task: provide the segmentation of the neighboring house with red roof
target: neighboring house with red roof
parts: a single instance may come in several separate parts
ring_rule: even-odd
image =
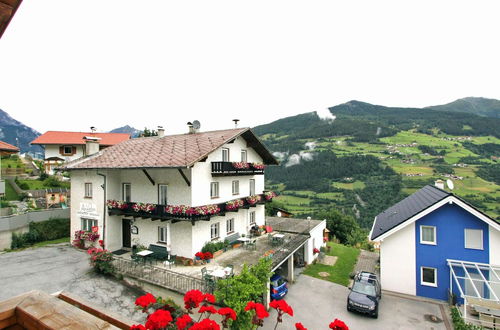
[[[122,133],[101,133],[54,131],[49,131],[41,135],[31,142],[32,145],[41,145],[45,150],[45,171],[50,174],[53,174],[55,167],[59,166],[65,162],[69,162],[87,155],[88,140],[99,140],[99,148],[102,149],[130,139],[130,135]]]
[[[200,251],[206,242],[228,239],[235,242],[239,235],[248,234],[253,226],[265,224],[265,203],[274,197],[264,191],[264,165],[277,165],[277,161],[248,127],[224,130],[164,136],[163,130],[159,130],[159,136],[131,139],[97,152],[90,156],[67,163],[63,168],[71,173],[71,231],[96,229],[108,250],[126,249],[139,244],[146,246],[153,244],[166,247],[171,254],[191,258]]]
[[[19,153],[20,149],[17,147],[2,141],[0,141],[0,156],[5,156]]]

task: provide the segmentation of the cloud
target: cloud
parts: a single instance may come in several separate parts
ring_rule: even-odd
[[[277,151],[272,153],[274,157],[279,158],[277,159],[281,161],[283,160],[287,157],[288,153],[289,152],[279,152]]]
[[[285,167],[288,167],[300,164],[300,162],[301,156],[297,154],[292,154],[288,159],[287,164],[286,162]]]
[[[317,110],[316,113],[319,118],[323,120],[325,120],[329,122],[333,122],[336,118],[336,116],[332,114],[328,108],[325,108],[321,110]]]
[[[311,142],[306,142],[304,146],[309,150],[312,151],[314,150],[316,146],[316,142],[314,141],[309,141]]]

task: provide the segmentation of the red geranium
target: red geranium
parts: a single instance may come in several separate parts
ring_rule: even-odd
[[[279,312],[286,313],[290,315],[291,316],[293,316],[293,309],[287,304],[285,300],[272,300],[269,306],[275,309]]]
[[[270,315],[269,314],[266,309],[262,304],[253,302],[254,301],[251,301],[247,303],[247,305],[244,310],[247,311],[254,310],[255,314],[252,319],[252,324],[259,325],[257,326],[262,326],[263,324],[263,319],[268,317]]]
[[[189,312],[192,308],[196,308],[200,306],[199,305],[205,298],[202,292],[198,290],[190,290],[184,295],[185,308],[189,310]]]
[[[156,299],[151,293],[147,293],[147,294],[140,297],[136,299],[135,303],[137,306],[141,306],[144,310],[145,309],[151,304],[152,304],[156,303]]]
[[[219,309],[218,314],[225,316],[226,319],[229,319],[236,320],[237,317],[236,312],[232,309],[228,307],[224,307]]]
[[[190,329],[191,330],[220,330],[220,326],[214,321],[210,319],[206,318],[199,322],[194,324]]]
[[[213,258],[213,254],[210,252],[205,252],[204,255],[204,259],[207,260],[211,259]]]
[[[214,304],[216,300],[214,295],[213,295],[209,293],[205,293],[204,295],[203,293],[203,301]]]
[[[217,310],[212,306],[207,305],[203,305],[199,310],[200,315],[201,314],[205,312],[211,313],[212,314],[216,314],[217,312]]]
[[[143,325],[139,324],[140,325],[132,325],[130,328],[130,330],[147,330]]]
[[[302,323],[297,323],[295,324],[296,330],[309,330],[303,326]]]
[[[201,252],[197,252],[195,255],[195,257],[197,257],[202,260],[204,259],[205,255],[204,253],[200,251]]]
[[[329,328],[335,330],[349,330],[348,326],[342,321],[338,319],[335,319],[334,321],[329,324]]]
[[[170,312],[160,309],[159,309],[155,311],[155,312],[148,316],[146,323],[146,328],[152,330],[162,329],[167,327],[172,320],[173,320],[171,315]]]
[[[313,249],[313,254],[317,254],[320,253],[320,250],[316,248]]]
[[[191,317],[187,314],[185,314],[182,316],[177,318],[176,323],[175,323],[177,327],[178,330],[184,330],[192,321]]]

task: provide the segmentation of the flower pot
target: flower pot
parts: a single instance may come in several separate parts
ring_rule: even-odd
[[[241,243],[237,243],[233,245],[233,249],[239,248],[241,245]]]
[[[211,259],[207,259],[206,262],[209,263],[210,263]]]
[[[219,250],[213,253],[213,258],[215,258],[221,255],[224,251],[223,250]]]

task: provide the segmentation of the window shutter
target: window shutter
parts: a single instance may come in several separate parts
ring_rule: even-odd
[[[76,154],[76,148],[74,145],[72,148],[72,155]]]
[[[60,146],[59,149],[60,154],[63,155],[64,153],[64,147],[62,146]]]

